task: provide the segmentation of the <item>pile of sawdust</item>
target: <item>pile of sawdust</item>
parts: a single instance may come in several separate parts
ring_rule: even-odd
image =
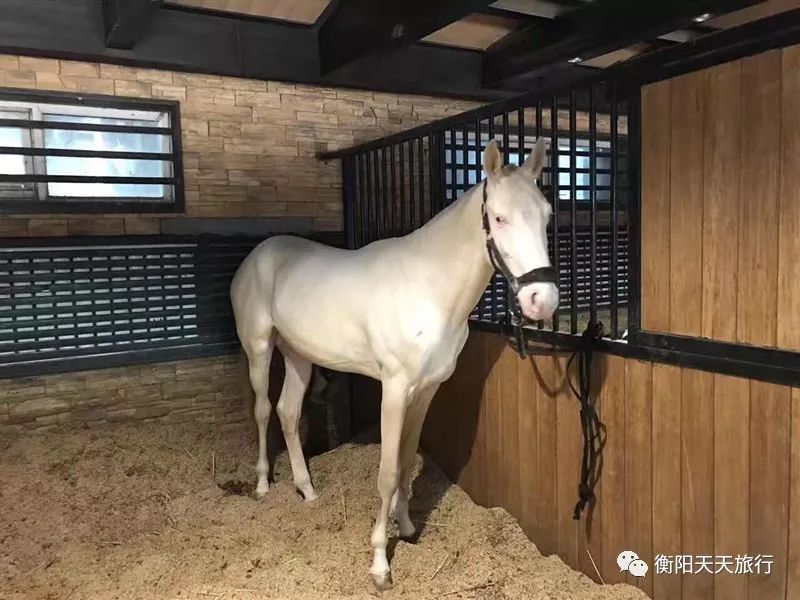
[[[90,600],[131,598],[224,600],[270,598],[300,599],[369,598],[597,599],[644,599],[642,592],[626,585],[599,586],[555,557],[543,557],[505,510],[480,508],[459,488],[450,484],[436,467],[419,459],[410,516],[422,528],[418,543],[390,542],[395,588],[382,594],[374,589],[368,571],[371,559],[370,534],[377,503],[376,474],[380,448],[371,440],[345,446],[312,459],[310,467],[320,499],[307,505],[295,492],[285,454],[278,457],[275,468],[276,484],[261,502],[247,496],[254,483],[255,440],[249,428],[222,433],[212,426],[137,424],[65,430],[41,436],[0,439],[0,597],[14,599]]]

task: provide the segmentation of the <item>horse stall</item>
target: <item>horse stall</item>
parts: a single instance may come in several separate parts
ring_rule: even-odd
[[[689,0],[654,6],[620,0],[371,2],[364,0],[0,0],[0,599],[422,599],[789,600],[800,597],[800,126],[800,5],[793,1]]]
[[[800,49],[788,35],[784,15],[623,64],[574,85],[557,85],[325,156],[343,160],[347,244],[355,248],[417,228],[482,180],[480,151],[496,139],[507,163],[521,165],[540,136],[548,140],[548,161],[539,183],[554,208],[554,224],[548,232],[551,261],[559,275],[560,307],[552,319],[518,328],[507,298],[507,279],[497,272],[471,317],[471,333],[454,373],[433,400],[422,437],[426,454],[480,506],[505,508],[543,555],[555,555],[593,580],[634,585],[653,598],[800,598],[798,416],[800,412],[800,279],[800,201],[797,195]],[[645,575],[621,568],[618,556],[631,550],[650,566]],[[593,491],[582,500],[580,485]],[[604,326],[599,339],[592,324]]]

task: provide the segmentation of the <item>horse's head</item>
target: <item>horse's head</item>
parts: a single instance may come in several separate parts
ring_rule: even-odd
[[[546,157],[546,146],[543,138],[539,138],[532,153],[521,166],[503,165],[502,156],[494,139],[484,151],[483,166],[487,175],[486,188],[486,208],[491,235],[498,251],[513,276],[518,277],[539,268],[550,266],[547,242],[547,226],[553,210],[538,187],[536,181],[542,170]],[[523,313],[528,319],[537,320],[549,318],[558,306],[559,292],[557,286],[548,282],[522,283],[516,295]]]

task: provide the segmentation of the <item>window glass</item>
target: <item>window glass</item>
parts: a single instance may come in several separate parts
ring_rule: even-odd
[[[165,152],[166,136],[148,133],[99,132],[72,130],[46,129],[44,135],[44,144],[46,148],[124,152]],[[67,157],[51,156],[46,159],[47,172],[52,175],[67,175],[77,173],[90,173],[95,176],[132,177],[165,177],[169,170],[162,161],[135,159],[114,159],[83,157]],[[52,182],[48,184],[48,193],[53,196],[72,197],[128,197],[159,198],[165,195],[165,186],[158,184],[63,183]],[[146,121],[109,118],[45,114],[44,119],[50,121],[153,127],[158,126],[158,120]]]
[[[182,199],[176,198],[177,184],[169,181],[146,181],[150,179],[169,179],[176,176],[175,166],[180,160],[172,154],[173,133],[169,123],[177,115],[174,105],[162,106],[131,101],[111,101],[108,106],[89,106],[76,97],[73,105],[69,95],[54,94],[53,98],[37,96],[26,97],[18,92],[0,90],[0,119],[31,120],[31,127],[18,127],[13,123],[0,123],[0,146],[6,150],[0,154],[0,175],[17,176],[30,176],[30,181],[0,181],[0,203],[9,202],[14,210],[24,212],[18,201],[57,202],[54,212],[63,207],[68,210],[103,211],[102,203],[110,200],[162,202],[182,208]],[[51,128],[40,126],[38,122],[71,124],[68,126]],[[14,148],[31,148],[33,152],[14,154]],[[100,131],[75,127],[74,123],[83,126],[97,126]],[[91,178],[114,178],[112,181],[93,182]]]

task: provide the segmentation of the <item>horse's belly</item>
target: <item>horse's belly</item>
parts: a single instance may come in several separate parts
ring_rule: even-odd
[[[349,320],[328,315],[315,315],[311,313],[303,317],[290,315],[276,318],[275,326],[282,339],[295,350],[315,364],[337,371],[352,372],[377,378],[379,369],[363,332],[356,324]]]

